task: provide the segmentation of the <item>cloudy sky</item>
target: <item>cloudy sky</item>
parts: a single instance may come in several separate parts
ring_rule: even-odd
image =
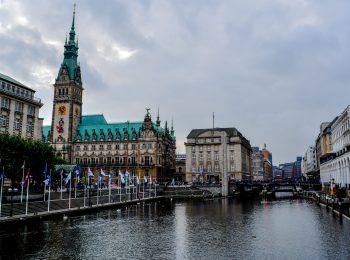
[[[330,121],[349,104],[350,68],[350,0],[212,0],[204,1],[192,0],[88,1],[77,1],[76,29],[79,39],[79,57],[85,91],[83,114],[103,113],[109,122],[124,122],[128,120],[143,120],[146,107],[150,107],[154,120],[159,106],[162,123],[173,118],[179,153],[184,152],[184,142],[191,129],[212,127],[212,113],[215,112],[215,127],[236,127],[253,145],[262,147],[265,142],[273,155],[274,164],[295,160],[296,156],[304,153],[309,145],[313,143],[322,121]],[[37,97],[41,98],[45,104],[41,112],[46,124],[50,124],[53,94],[53,84],[62,60],[65,36],[71,25],[73,1],[51,0],[34,0],[28,1],[0,0],[0,72],[8,75],[35,89]]]

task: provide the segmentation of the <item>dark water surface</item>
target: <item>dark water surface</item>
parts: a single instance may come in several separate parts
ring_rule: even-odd
[[[340,220],[324,209],[305,201],[277,201],[270,204],[262,204],[258,201],[246,202],[241,202],[232,199],[183,202],[162,202],[136,205],[120,209],[102,211],[94,214],[70,218],[66,220],[44,221],[40,223],[17,226],[0,227],[0,245],[1,259],[189,259],[350,259],[350,222],[346,219]]]

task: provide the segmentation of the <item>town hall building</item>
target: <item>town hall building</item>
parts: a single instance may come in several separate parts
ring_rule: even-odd
[[[82,115],[83,94],[84,90],[81,75],[81,69],[77,59],[78,55],[78,44],[75,33],[75,11],[68,39],[66,38],[64,49],[64,57],[54,84],[54,95],[51,126],[43,126],[43,141],[50,143],[53,147],[57,155],[71,164],[78,164],[85,172],[89,166],[92,171],[97,172],[102,169],[106,172],[127,171],[131,174],[140,177],[149,176],[160,181],[168,179],[175,171],[175,157],[176,141],[173,126],[169,129],[167,123],[162,127],[158,112],[157,120],[153,122],[148,107],[143,120],[136,122],[108,123],[103,115]]]

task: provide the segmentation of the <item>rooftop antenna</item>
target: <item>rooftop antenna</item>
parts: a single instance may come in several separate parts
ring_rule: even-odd
[[[213,111],[213,130],[215,127],[214,121],[215,123],[215,116]]]

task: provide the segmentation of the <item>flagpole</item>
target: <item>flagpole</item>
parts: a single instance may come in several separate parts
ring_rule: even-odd
[[[30,174],[28,177],[27,191],[26,202],[26,216],[28,213],[28,204],[29,192],[30,178]]]
[[[77,186],[77,172],[75,171],[76,176],[75,181],[75,197],[76,199],[76,195],[77,193],[76,194]]]
[[[61,201],[62,199],[62,191],[63,185],[62,187],[63,179],[63,174],[62,169],[60,174],[61,176],[61,183],[60,196]]]
[[[48,201],[48,213],[50,210],[50,191],[52,176],[51,175],[51,171],[50,169],[49,182],[48,184],[49,186]]]
[[[3,167],[2,174],[1,183],[0,198],[0,216],[1,218],[2,208],[2,199],[3,187],[4,177],[5,179],[4,170],[4,165]]]
[[[71,207],[71,176],[69,182],[70,182],[69,193],[69,210]],[[71,172],[70,173],[71,175]]]
[[[100,186],[99,179],[99,175],[98,177],[98,181],[97,194],[97,206],[99,203],[99,192]]]
[[[156,194],[156,181],[155,181],[154,187],[155,186],[155,197],[157,197],[157,194]],[[156,180],[156,179],[155,179]]]
[[[44,197],[44,202],[45,200],[45,196],[46,186],[46,182],[44,185],[44,193],[43,191]]]
[[[22,180],[21,195],[21,202],[22,204],[23,196],[23,191],[24,177],[25,162],[25,159],[23,163],[22,174]]]
[[[46,163],[43,174],[45,176],[43,176],[46,181],[47,174],[46,173],[47,169],[47,165]],[[44,193],[43,191],[44,195],[44,200],[43,198],[44,202],[46,200],[45,196],[46,188],[46,182],[44,182]]]
[[[109,174],[109,203],[111,203],[111,177]]]
[[[86,206],[86,176],[83,177],[85,177],[84,186],[84,209]]]

